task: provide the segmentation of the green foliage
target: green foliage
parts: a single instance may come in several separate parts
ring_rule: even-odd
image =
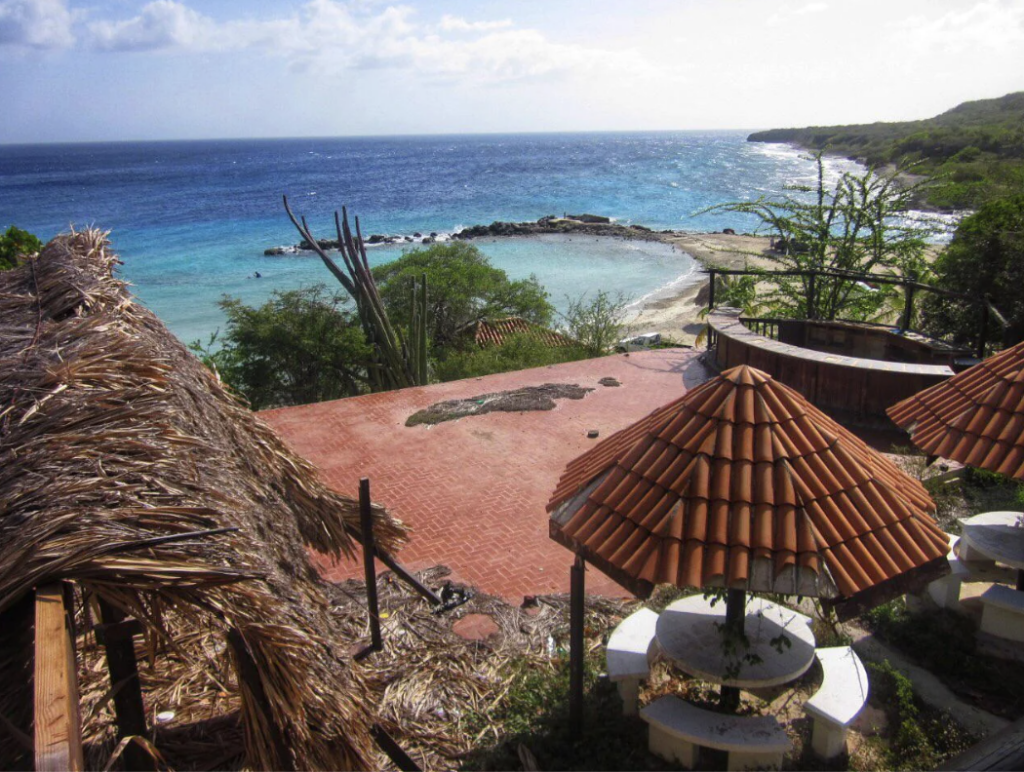
[[[550,322],[553,312],[548,296],[535,277],[512,282],[503,270],[493,267],[477,247],[461,240],[410,251],[396,260],[372,269],[386,311],[393,323],[408,330],[412,321],[409,300],[413,282],[425,275],[429,289],[428,314],[429,323],[427,332],[435,350],[456,344],[460,327],[483,317],[519,316],[544,326]]]
[[[487,716],[470,714],[464,724],[467,734],[480,737],[476,750],[465,758],[462,768],[468,770],[498,770],[521,769],[524,764],[518,751],[520,744],[532,753],[539,769],[577,770],[666,769],[675,768],[648,754],[644,724],[638,718],[623,718],[620,700],[613,684],[598,677],[604,666],[604,647],[598,646],[586,656],[584,672],[585,690],[583,736],[577,741],[570,736],[568,716],[569,665],[567,652],[560,648],[557,656],[547,664],[525,658],[509,660],[502,674],[503,696],[486,707]]]
[[[204,347],[198,340],[190,347],[218,371],[224,381],[246,398],[254,409],[316,402],[364,393],[369,387],[368,369],[372,360],[372,354],[356,316],[343,307],[343,295],[328,293],[323,284],[297,290],[274,292],[270,300],[258,308],[246,306],[239,300],[225,296],[220,305],[227,315],[227,331],[220,349],[215,351],[216,335]]]
[[[961,221],[950,244],[939,257],[934,266],[937,284],[944,288],[978,297],[988,295],[992,303],[1007,320],[1006,341],[1011,344],[1024,340],[1024,294],[1020,291],[1024,283],[1024,193],[1007,198],[989,202]],[[935,335],[951,335],[958,343],[972,342],[979,327],[980,306],[972,301],[933,296],[924,299],[923,316],[927,331]],[[999,342],[1004,336],[1000,327],[993,318],[989,324],[989,342]]]
[[[832,188],[826,186],[822,154],[815,155],[818,172],[816,185],[792,187],[793,193],[778,197],[762,197],[754,201],[730,203],[708,209],[755,214],[781,245],[781,251],[771,258],[781,270],[837,272],[865,274],[877,271],[904,278],[916,279],[923,271],[925,239],[930,230],[900,218],[910,207],[913,191],[896,183],[895,178],[877,175],[871,170],[862,175],[844,173]],[[879,312],[885,304],[899,305],[898,294],[887,284],[874,291],[865,288],[855,279],[802,275],[770,278],[778,289],[757,301],[776,316],[828,320],[840,318],[866,320]],[[738,285],[739,300],[744,303],[753,287]]]
[[[624,310],[629,302],[628,298],[620,292],[613,294],[601,289],[589,300],[585,294],[575,299],[569,299],[567,311],[563,316],[569,337],[578,342],[590,357],[602,356],[608,353],[619,340],[623,325]]]
[[[870,630],[881,639],[902,651],[939,678],[952,690],[973,701],[982,693],[987,696],[985,708],[1000,715],[1017,716],[1024,707],[1024,666],[992,658],[977,651],[974,623],[968,617],[943,609],[930,610],[927,614],[910,615],[903,600],[899,599],[872,609],[863,618]]]
[[[6,270],[16,267],[23,256],[37,253],[43,246],[42,242],[33,234],[11,225],[0,237],[0,270]]]
[[[813,150],[828,150],[862,160],[871,166],[914,164],[914,173],[932,177],[937,184],[919,190],[919,196],[932,206],[944,209],[976,208],[988,201],[1008,195],[1019,189],[1024,181],[1024,91],[998,98],[964,103],[936,117],[920,121],[775,130],[751,134],[752,141],[791,142]]]
[[[895,770],[933,769],[945,759],[966,750],[976,740],[946,714],[928,709],[919,702],[910,680],[885,660],[881,664],[867,663],[873,700],[884,708],[890,724],[888,756],[888,768]]]
[[[435,377],[441,382],[556,364],[586,358],[588,354],[581,346],[553,347],[544,344],[534,336],[524,334],[512,336],[501,345],[462,350],[449,347],[441,352],[435,363]]]

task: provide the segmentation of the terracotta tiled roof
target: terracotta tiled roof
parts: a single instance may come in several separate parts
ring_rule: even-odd
[[[569,547],[635,592],[644,593],[654,584],[670,583],[682,586],[719,586],[824,597],[835,602],[850,599],[884,585],[891,587],[912,577],[907,573],[926,565],[935,573],[944,573],[948,541],[929,513],[935,508],[924,487],[789,388],[756,369],[742,366],[727,371],[606,440],[568,465],[548,506],[551,537]]]
[[[887,411],[896,424],[909,431],[914,444],[927,453],[951,459],[967,465],[994,471],[1024,480],[1024,343],[1020,343],[989,358],[946,381],[931,387],[896,404]]]
[[[562,347],[572,345],[573,341],[565,336],[519,317],[512,316],[500,319],[481,319],[469,326],[476,343],[481,347],[499,346],[505,343],[508,338],[514,335],[524,335],[533,338],[550,347]]]

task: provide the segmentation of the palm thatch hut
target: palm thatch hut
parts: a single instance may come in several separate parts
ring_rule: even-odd
[[[17,739],[31,733],[31,645],[25,646],[24,630],[5,623],[36,587],[55,581],[75,582],[79,620],[94,612],[94,598],[141,621],[147,647],[157,657],[187,650],[187,637],[210,632],[213,643],[200,651],[200,669],[225,691],[238,691],[247,767],[356,769],[370,767],[370,706],[365,703],[360,675],[349,664],[348,641],[338,637],[325,589],[307,557],[307,548],[338,556],[351,552],[360,527],[357,502],[327,490],[309,464],[293,453],[172,336],[153,314],[136,303],[112,272],[117,262],[103,233],[94,230],[58,237],[20,268],[0,274],[0,680],[0,768],[25,764],[25,749]],[[384,550],[394,551],[405,541],[404,527],[379,507],[375,508],[375,539]],[[252,694],[252,681],[236,677],[241,658],[256,666],[260,696]],[[188,539],[182,535],[229,529]]]

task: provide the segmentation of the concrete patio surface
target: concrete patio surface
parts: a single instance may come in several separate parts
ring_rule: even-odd
[[[549,539],[546,505],[566,464],[602,439],[632,423],[712,376],[693,349],[663,349],[601,358],[315,404],[264,411],[259,415],[295,450],[320,468],[328,484],[339,492],[356,496],[360,477],[369,477],[374,501],[381,503],[412,528],[411,541],[397,558],[413,571],[440,564],[451,567],[455,579],[518,604],[524,596],[567,591],[572,553]],[[554,410],[476,415],[434,425],[405,426],[406,419],[415,412],[443,400],[459,399],[547,383],[574,384],[595,389],[580,400],[559,399]],[[334,581],[361,576],[361,560],[332,561],[322,555],[314,558],[324,577]],[[587,592],[616,597],[628,596],[628,592],[591,567],[587,574]],[[615,378],[621,386],[601,386],[600,379]],[[598,439],[587,438],[589,430],[598,430]]]

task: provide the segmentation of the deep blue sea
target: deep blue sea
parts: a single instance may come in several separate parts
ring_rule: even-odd
[[[46,239],[68,228],[94,225],[111,231],[111,239],[124,264],[121,271],[139,297],[185,342],[205,337],[224,321],[216,302],[225,293],[255,304],[275,290],[333,281],[315,255],[264,257],[265,248],[299,241],[280,204],[283,193],[319,237],[333,237],[332,212],[343,205],[360,218],[363,234],[449,233],[471,224],[538,219],[543,215],[584,212],[609,216],[622,223],[692,231],[753,230],[757,222],[744,216],[696,212],[718,203],[780,193],[788,185],[814,182],[814,163],[802,153],[782,146],[745,142],[746,132],[660,132],[109,143],[66,145],[0,146],[0,228],[13,223]],[[696,279],[694,261],[662,244],[545,236],[537,239],[487,239],[474,242],[515,279],[535,273],[558,307],[584,292],[615,288],[639,300]],[[371,248],[371,263],[393,259],[403,247]],[[829,160],[830,173],[856,168],[852,161]]]

